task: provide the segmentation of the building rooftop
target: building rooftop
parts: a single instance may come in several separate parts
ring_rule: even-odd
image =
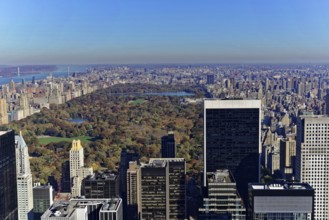
[[[152,158],[150,159],[148,164],[141,164],[141,167],[165,167],[168,161],[169,162],[183,162],[186,160],[183,158]]]
[[[114,173],[107,172],[103,173],[102,173],[97,172],[93,174],[86,177],[85,179],[88,180],[92,180],[90,181],[96,180],[94,181],[99,180],[115,180],[118,176]]]
[[[231,174],[229,170],[225,169],[223,170],[217,170],[216,172],[210,173],[208,175],[208,179],[209,183],[230,183],[235,182],[232,175]]]
[[[72,199],[69,201],[62,201],[55,203],[44,213],[42,217],[44,218],[55,217],[68,217],[73,215],[76,209],[83,208],[87,206],[95,205],[99,205],[103,207],[101,207],[101,212],[113,212],[117,211],[122,201],[120,198],[114,198],[112,199]]]
[[[255,190],[312,190],[312,188],[309,184],[305,183],[274,183],[270,184],[256,183],[254,184],[249,184],[249,188],[250,187]]]
[[[18,147],[22,149],[26,147],[27,147],[27,145],[21,133],[19,134],[21,135],[15,135],[15,143],[16,147]]]
[[[205,99],[204,102],[204,108],[207,109],[228,109],[232,108],[235,109],[256,108],[261,108],[261,101],[259,100],[231,100],[209,99]]]
[[[6,134],[7,133],[11,131],[0,131],[0,136]]]

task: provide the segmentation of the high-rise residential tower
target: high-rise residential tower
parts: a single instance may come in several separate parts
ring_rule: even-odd
[[[140,219],[163,219],[167,220],[172,219],[185,219],[186,213],[186,192],[185,173],[186,175],[185,160],[182,158],[158,158],[156,159],[150,159],[149,164],[142,164],[140,172],[140,186],[138,190],[139,197],[138,208],[140,215]]]
[[[328,179],[329,173],[329,117],[321,116],[300,116],[297,121],[297,132],[296,155],[296,179],[297,181],[309,183],[315,191],[315,212],[314,219],[316,220],[329,218],[329,183]]]
[[[70,151],[70,169],[71,187],[72,185],[71,192],[73,197],[77,197],[81,196],[81,183],[83,179],[89,175],[93,175],[93,171],[92,168],[90,168],[84,167],[84,151],[80,140],[73,140],[72,145],[72,147]]]
[[[326,89],[325,104],[325,114],[328,115],[329,115],[329,88]]]
[[[231,171],[237,184],[237,188],[239,193],[246,203],[248,196],[248,183],[253,182],[259,182],[260,174],[259,156],[261,152],[261,100],[224,100],[208,99],[204,101],[204,186],[207,187],[207,174],[214,172],[219,169],[227,169]]]
[[[16,158],[17,180],[18,214],[18,220],[28,220],[33,219],[33,197],[32,180],[32,176],[31,172],[29,159],[28,148],[23,137],[21,133],[15,136]]]
[[[175,140],[174,133],[172,132],[168,132],[168,135],[162,137],[161,140],[161,154],[162,158],[175,158],[176,156],[176,151]]]
[[[3,125],[8,124],[8,120],[7,105],[6,99],[0,99],[0,125]]]
[[[17,189],[16,166],[15,143],[15,136],[14,131],[8,131],[6,132],[0,131],[0,191],[0,219],[11,220],[18,220],[17,195]]]
[[[140,168],[136,161],[130,161],[129,164],[129,168],[127,171],[127,211],[128,215],[127,218],[130,219],[134,220],[138,219],[138,211],[137,207],[139,199],[138,196],[138,190],[140,187]]]

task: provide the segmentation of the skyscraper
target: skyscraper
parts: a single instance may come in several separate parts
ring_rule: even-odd
[[[73,140],[72,145],[72,147],[70,151],[70,169],[71,187],[72,185],[71,192],[73,197],[77,197],[81,196],[81,183],[84,177],[94,174],[92,168],[90,168],[84,167],[84,151],[80,140]]]
[[[321,116],[300,116],[297,121],[297,133],[296,156],[296,180],[302,182],[306,182],[310,184],[315,191],[315,219],[329,219],[329,183],[328,179],[329,171],[329,117]]]
[[[176,156],[176,151],[175,140],[174,133],[172,132],[168,132],[168,135],[161,138],[161,154],[162,158],[175,158]]]
[[[7,105],[6,99],[0,99],[0,125],[3,125],[8,124],[8,120]]]
[[[295,171],[294,172],[295,167],[296,149],[296,140],[295,140],[290,137],[291,138],[289,138],[285,140],[280,140],[280,167],[281,173],[283,178],[287,180],[291,180],[293,175],[294,175]]]
[[[261,100],[221,100],[209,99],[204,101],[204,186],[207,187],[207,173],[215,172],[219,169],[227,169],[231,171],[237,184],[237,188],[239,193],[246,203],[248,196],[248,183],[253,182],[258,182],[260,170],[259,161],[259,156],[261,152],[261,134],[260,130],[261,118]]]
[[[140,187],[138,192],[140,200],[138,203],[139,207],[140,219],[185,219],[186,211],[186,191],[185,176],[186,172],[185,165],[185,160],[181,158],[158,158],[156,159],[150,159],[149,164],[142,164],[140,172]]]
[[[28,220],[33,219],[33,199],[32,180],[32,176],[31,172],[29,159],[28,148],[21,134],[15,136],[16,158],[17,180],[18,214],[18,220]]]
[[[215,80],[215,78],[214,74],[207,74],[207,84],[214,84]]]
[[[249,184],[249,197],[248,219],[251,220],[287,219],[296,220],[302,220],[313,219],[314,191],[310,185],[305,183],[285,183],[267,184],[260,183],[256,184]],[[319,218],[322,219],[327,219],[325,218]]]
[[[18,220],[17,195],[17,189],[16,166],[15,143],[15,136],[14,131],[8,131],[6,132],[0,131],[0,191],[0,219],[11,220]]]
[[[229,170],[218,170],[208,176],[208,198],[204,198],[204,203],[203,207],[199,209],[199,218],[197,219],[202,219],[206,220],[211,219],[223,219],[242,220],[246,220],[246,209],[243,204],[242,200],[237,191],[236,186],[234,179]]]
[[[325,104],[325,114],[328,115],[329,115],[329,88],[326,89]]]
[[[139,157],[138,154],[130,152],[128,152],[126,148],[123,148],[121,153],[119,170],[120,182],[120,196],[122,199],[123,210],[127,210],[127,171],[129,167],[129,162],[132,161],[138,161]],[[124,212],[123,215],[123,220],[128,219],[127,216],[127,212]]]
[[[51,185],[50,184],[46,185],[40,185],[40,183],[36,184],[35,184],[33,188],[33,204],[34,220],[40,220],[42,215],[53,203],[53,189]]]
[[[133,220],[139,219],[138,218],[138,211],[137,207],[139,199],[138,196],[138,190],[140,187],[140,168],[137,163],[137,161],[132,161],[130,162],[129,163],[129,168],[127,171],[127,211],[128,215],[127,218]]]
[[[83,179],[82,184],[82,192],[81,194],[87,198],[91,198],[95,199],[102,198],[118,198],[119,196],[119,178],[116,174],[112,173],[99,173],[97,172],[91,175],[90,175]]]

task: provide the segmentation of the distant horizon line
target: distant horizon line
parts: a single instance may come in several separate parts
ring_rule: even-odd
[[[124,65],[131,66],[153,65],[329,65],[329,61],[327,62],[176,62],[168,62],[146,63],[96,63],[76,64],[72,63],[68,64],[0,64],[0,68],[3,67],[14,67],[33,66],[86,66],[98,66],[105,65],[122,66],[126,66]]]

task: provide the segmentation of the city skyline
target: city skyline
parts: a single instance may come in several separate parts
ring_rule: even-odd
[[[325,1],[286,1],[265,2],[257,0],[253,0],[235,2],[211,1],[203,2],[191,1],[187,2],[179,1],[151,2],[153,1],[135,2],[130,0],[125,2],[109,1],[102,1],[97,4],[91,2],[71,1],[41,2],[43,1],[13,3],[5,2],[0,3],[3,12],[0,15],[0,31],[2,38],[0,45],[0,64],[16,65],[29,64],[82,64],[93,63],[97,64],[106,63],[120,64],[159,63],[310,63],[326,63],[329,59],[329,44],[327,40],[329,36],[329,16],[326,11],[329,7],[329,3]]]

